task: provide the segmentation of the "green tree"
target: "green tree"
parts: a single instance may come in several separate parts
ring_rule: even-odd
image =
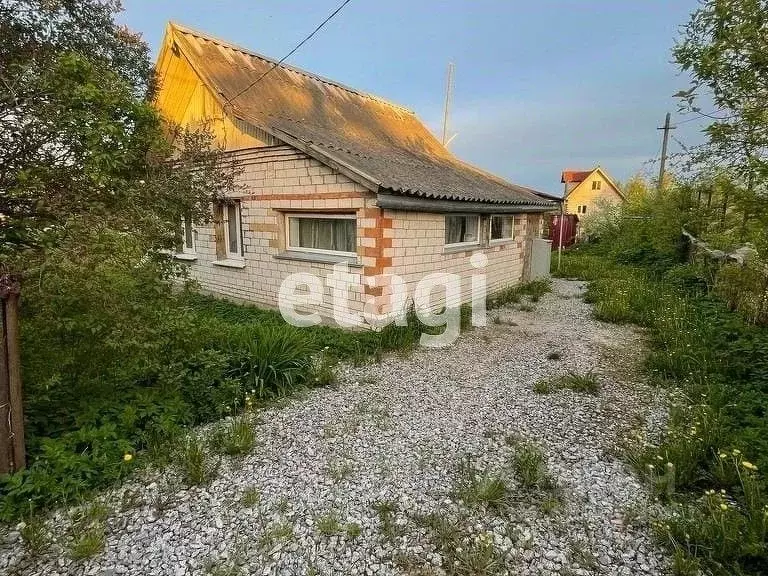
[[[749,240],[749,230],[757,228],[754,223],[765,219],[764,205],[768,180],[768,3],[764,0],[705,0],[683,28],[681,38],[673,49],[674,57],[680,68],[691,75],[691,87],[678,93],[683,109],[711,120],[706,129],[707,143],[694,151],[692,159],[714,183],[730,179],[733,186],[732,195],[725,191],[721,198],[724,202],[719,219],[723,227],[730,207],[738,210],[741,221],[735,228],[739,241]]]
[[[210,202],[233,184],[233,172],[207,134],[176,130],[175,149],[169,143],[169,130],[152,106],[153,72],[145,42],[113,21],[121,3],[114,0],[0,0],[0,123],[0,259],[5,270],[23,275],[42,266],[51,247],[69,245],[72,249],[86,250],[91,232],[108,229],[122,232],[121,242],[131,241],[146,250],[174,247],[182,213],[204,221],[210,217]]]

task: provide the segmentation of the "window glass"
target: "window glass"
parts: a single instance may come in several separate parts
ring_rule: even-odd
[[[491,240],[510,239],[514,237],[514,216],[491,216]]]
[[[475,216],[460,215],[462,216],[449,215],[445,217],[445,244],[477,243],[479,239],[478,232],[479,217]]]
[[[356,219],[352,217],[323,217],[289,216],[289,248],[317,251],[356,253]]]
[[[183,220],[184,244],[184,252],[194,252],[195,248],[194,241],[194,233],[191,218],[185,217]]]
[[[229,253],[239,255],[240,251],[239,246],[240,242],[239,225],[239,205],[235,204],[227,204],[227,223],[228,249]]]

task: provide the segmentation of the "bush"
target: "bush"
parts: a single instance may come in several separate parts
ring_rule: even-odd
[[[285,324],[281,326],[270,326],[252,325],[237,327],[229,336],[228,348],[229,376],[236,381],[241,383],[259,399],[267,399],[286,396],[293,388],[305,384],[313,366],[312,357],[315,350],[299,330],[289,325]]]

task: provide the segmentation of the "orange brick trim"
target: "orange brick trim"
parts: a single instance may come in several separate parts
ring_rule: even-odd
[[[387,268],[391,268],[393,261],[392,257],[384,255],[384,250],[392,247],[392,237],[385,238],[385,230],[393,229],[393,219],[384,217],[384,210],[380,208],[364,208],[359,211],[359,217],[369,220],[374,220],[374,226],[361,229],[360,233],[363,238],[374,239],[374,247],[362,247],[362,256],[375,259],[375,266],[364,266],[363,271],[364,276],[371,277],[383,274]],[[390,299],[388,294],[384,294],[383,286],[370,287],[366,283],[364,290],[366,295],[374,296],[381,305],[387,305]]]
[[[270,200],[323,200],[346,199],[356,199],[363,198],[364,194],[357,192],[348,192],[344,193],[303,193],[252,195],[242,197],[243,200],[255,201]]]

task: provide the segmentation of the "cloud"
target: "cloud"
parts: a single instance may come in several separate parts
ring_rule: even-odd
[[[587,100],[530,102],[508,100],[504,101],[479,101],[454,112],[451,122],[451,133],[459,133],[451,145],[452,151],[462,158],[518,183],[548,192],[558,192],[560,188],[560,172],[566,168],[589,168],[599,164],[615,177],[622,180],[643,169],[645,162],[658,155],[660,133],[655,130],[657,119],[647,111],[632,105],[618,105],[610,108],[600,107]],[[433,127],[440,126],[440,119],[433,111],[426,120]]]

